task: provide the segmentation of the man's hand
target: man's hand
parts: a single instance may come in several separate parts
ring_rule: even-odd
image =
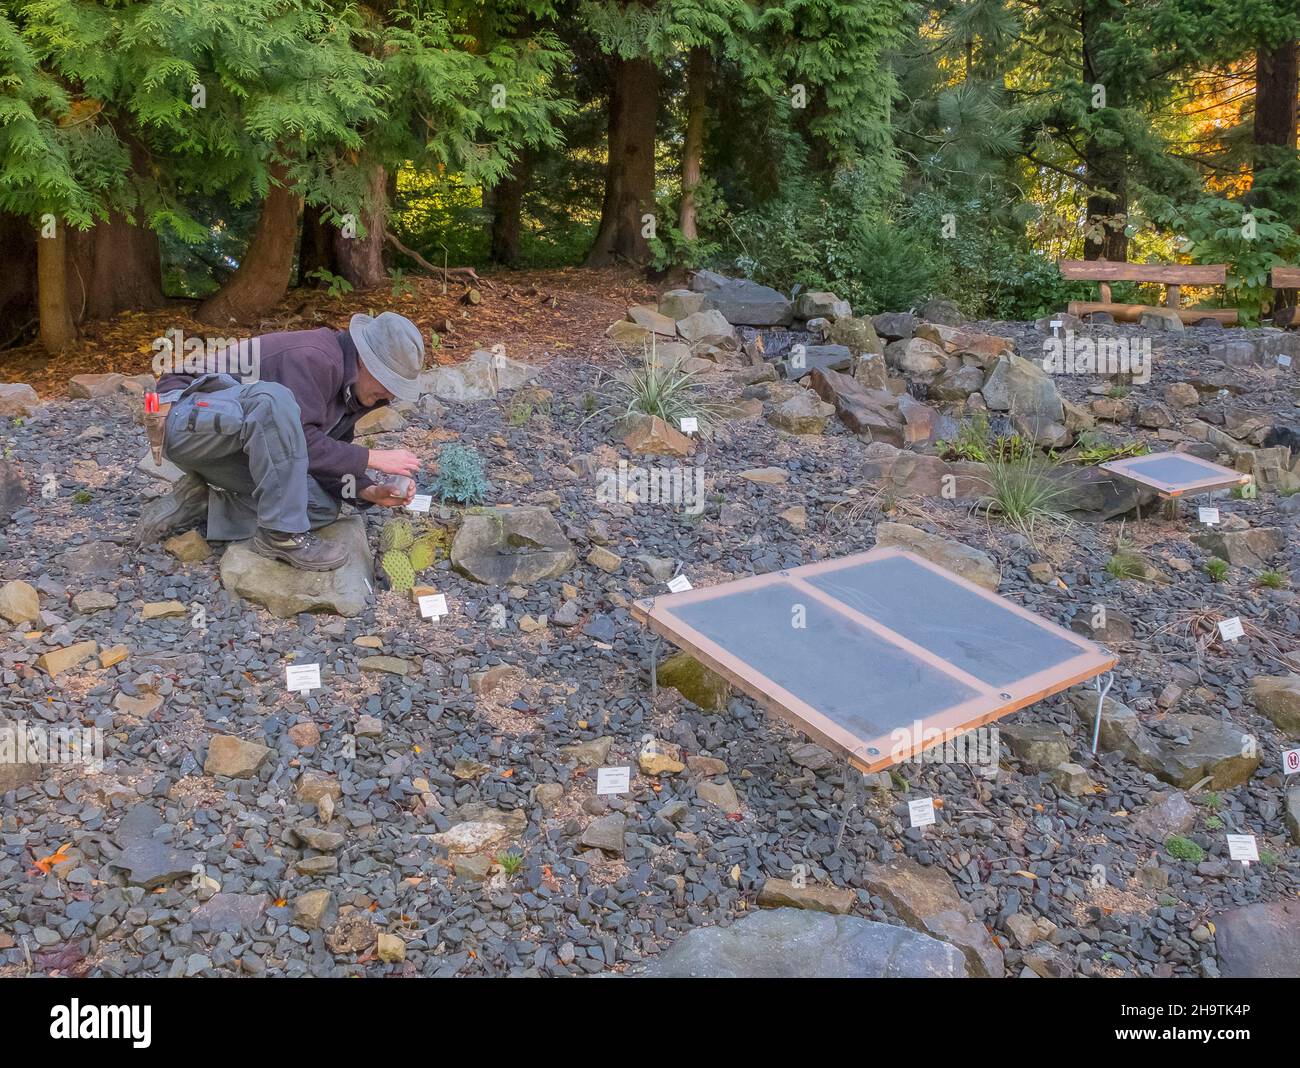
[[[415,494],[415,485],[413,481],[407,494],[403,495],[394,494],[389,491],[387,484],[375,484],[368,486],[361,490],[360,495],[363,499],[379,506],[392,508],[403,507],[410,503]],[[372,452],[372,457],[376,454]]]
[[[367,466],[373,469],[387,474],[400,475],[411,475],[420,468],[420,461],[415,454],[407,450],[369,450]]]

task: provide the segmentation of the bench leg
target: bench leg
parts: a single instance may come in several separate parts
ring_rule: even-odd
[[[1174,284],[1170,284],[1166,286],[1166,307],[1173,309],[1178,309],[1180,305],[1180,285]]]

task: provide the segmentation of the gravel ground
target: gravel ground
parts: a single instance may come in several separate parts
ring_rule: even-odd
[[[657,955],[692,927],[733,923],[755,908],[760,887],[805,865],[808,882],[851,890],[854,915],[901,924],[896,908],[867,887],[863,866],[904,856],[942,869],[1018,975],[1030,955],[1065,974],[1211,976],[1219,973],[1209,917],[1234,905],[1296,898],[1300,857],[1286,827],[1281,731],[1252,704],[1251,678],[1288,671],[1300,624],[1293,588],[1262,589],[1248,567],[1211,582],[1194,512],[1125,524],[1124,533],[1170,582],[1119,581],[1105,572],[1120,526],[1040,528],[1034,543],[954,501],[880,498],[860,476],[863,445],[835,421],[818,437],[785,435],[761,420],[730,423],[687,462],[707,473],[708,505],[700,517],[669,507],[598,503],[591,471],[626,454],[604,418],[588,418],[603,370],[585,360],[557,357],[544,366],[532,403],[431,406],[381,442],[435,459],[442,442],[458,440],[480,449],[494,485],[490,500],[551,508],[580,556],[572,572],[527,589],[479,587],[439,563],[432,582],[447,597],[451,615],[431,624],[391,590],[360,618],[276,617],[223,591],[215,557],[184,565],[162,549],[130,547],[138,509],[160,485],[135,468],[145,445],[126,396],[46,403],[26,420],[0,420],[0,441],[37,493],[0,536],[0,580],[24,579],[40,592],[42,619],[0,636],[0,715],[30,723],[80,723],[106,732],[103,768],[52,765],[5,797],[0,826],[0,972],[108,975],[573,975],[624,970]],[[647,634],[627,612],[631,598],[665,592],[659,575],[680,570],[697,586],[867,550],[881,520],[924,526],[987,552],[1002,568],[1001,594],[1065,626],[1098,603],[1134,621],[1135,637],[1111,644],[1121,658],[1112,692],[1157,731],[1167,683],[1183,688],[1177,710],[1223,717],[1258,739],[1262,764],[1242,786],[1191,794],[1199,859],[1176,859],[1134,819],[1172,789],[1115,753],[1090,754],[1089,732],[1061,694],[1003,722],[1059,724],[1096,789],[1074,798],[1007,752],[995,777],[953,764],[904,765],[867,788],[836,759],[810,757],[803,737],[740,696],[720,713],[705,712],[666,687],[650,702]],[[1157,339],[1152,383],[1133,387],[1132,399],[1159,401],[1165,386],[1211,370],[1206,353],[1224,333],[1200,329]],[[1205,405],[1239,406],[1279,424],[1295,422],[1294,376],[1254,368],[1228,371],[1244,392]],[[678,774],[637,774],[637,754],[647,734],[687,755],[717,758],[740,799],[735,813],[700,798],[696,787],[720,766],[698,761]],[[1295,514],[1285,497],[1262,493],[1257,500],[1218,499],[1222,512],[1287,534],[1276,568],[1296,574]],[[222,734],[271,749],[248,779],[204,775],[212,739]],[[501,843],[479,858],[451,857],[433,838],[466,818],[498,823]],[[41,653],[87,639],[130,654],[111,668],[93,658],[53,679],[35,665]],[[1198,642],[1191,621],[1208,610],[1250,623],[1246,639]],[[323,686],[305,699],[282,685],[286,663],[320,663]],[[633,766],[630,794],[596,797],[595,766]],[[1030,324],[982,324],[1033,358],[1043,336]],[[1229,862],[1225,833],[1256,834],[1265,863]],[[931,795],[942,803],[934,827],[910,828],[907,801]],[[361,670],[359,661],[380,651],[413,665],[407,677]],[[1062,395],[1083,404],[1099,378],[1059,378]],[[477,674],[505,664],[516,668],[493,693],[477,693]],[[751,483],[740,470],[786,467],[785,485]],[[609,753],[586,765],[565,749],[610,739]],[[90,591],[112,594],[113,606],[83,612],[72,599]],[[612,574],[585,562],[597,544],[621,558]],[[174,600],[185,614],[143,620],[144,604]],[[740,386],[718,371],[708,389],[733,400]],[[319,776],[336,785],[332,820],[319,801]],[[1027,568],[1050,562],[1061,583],[1033,582]],[[1155,431],[1125,426],[1119,432],[1164,447]],[[522,856],[518,869],[489,862],[506,849]],[[806,530],[780,514],[803,505]]]

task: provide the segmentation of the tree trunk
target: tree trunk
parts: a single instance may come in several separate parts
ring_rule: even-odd
[[[523,199],[531,180],[535,159],[534,151],[525,146],[507,175],[491,191],[490,261],[513,268],[519,265],[521,254],[521,213]]]
[[[156,233],[147,227],[133,224],[122,214],[113,212],[108,220],[98,222],[90,230],[69,232],[67,249],[69,301],[75,321],[109,318],[126,310],[150,310],[164,306],[159,240]]]
[[[298,286],[307,286],[313,284],[312,273],[321,269],[337,274],[337,265],[333,253],[331,229],[323,220],[324,211],[323,207],[307,204],[303,208],[301,237],[298,257],[299,263]]]
[[[1298,99],[1300,92],[1300,49],[1296,40],[1289,40],[1275,47],[1260,47],[1256,54],[1254,144],[1261,146],[1279,146],[1294,150],[1297,141]]]
[[[5,270],[0,271],[0,349],[28,340],[32,328],[38,321],[37,296],[37,236],[29,222],[14,214],[0,213],[0,246],[4,251]]]
[[[1085,176],[1088,182],[1085,225],[1088,231],[1084,245],[1084,258],[1127,261],[1128,239],[1124,231],[1124,217],[1127,212],[1127,158],[1125,149],[1104,144],[1095,125],[1088,135],[1084,150]],[[1105,88],[1107,110],[1122,107],[1121,87],[1112,79],[1108,80],[1100,64],[1101,44],[1098,32],[1108,13],[1107,4],[1084,0],[1081,12],[1082,62],[1085,91],[1091,93],[1091,87],[1100,84]]]
[[[687,100],[687,116],[683,152],[681,198],[679,216],[679,229],[685,241],[698,239],[696,192],[700,180],[704,133],[711,68],[710,56],[706,48],[698,47],[691,50],[688,69]]]
[[[273,163],[269,168],[272,181],[262,205],[256,229],[238,268],[227,282],[200,306],[196,316],[202,323],[223,326],[231,322],[252,324],[271,311],[287,292],[290,281],[302,199],[285,185],[285,167]]]
[[[70,302],[67,282],[68,266],[68,243],[66,222],[58,220],[52,237],[37,236],[37,274],[40,340],[47,353],[56,357],[76,340],[77,331]]]
[[[608,159],[600,228],[586,261],[588,266],[603,266],[621,258],[639,264],[649,261],[650,253],[642,216],[654,209],[654,157],[659,75],[656,65],[645,59],[628,60],[615,58],[609,108],[608,135]]]
[[[366,235],[349,237],[339,230],[334,230],[334,250],[338,267],[336,273],[348,280],[356,290],[368,289],[384,284],[388,277],[383,258],[384,233],[387,222],[387,173],[383,166],[374,166],[370,172],[366,202],[362,206],[362,223],[366,229]]]

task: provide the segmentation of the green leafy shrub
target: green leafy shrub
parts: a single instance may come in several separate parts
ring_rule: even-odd
[[[1204,570],[1213,582],[1221,582],[1226,578],[1229,572],[1229,565],[1226,561],[1219,558],[1213,558],[1205,563]]]
[[[477,450],[471,447],[452,444],[444,447],[439,456],[439,474],[432,486],[432,491],[443,501],[450,501],[464,505],[481,504],[491,486],[485,475],[484,464]]]
[[[1168,855],[1176,859],[1185,860],[1198,864],[1205,859],[1205,850],[1192,840],[1180,835],[1174,835],[1165,840],[1165,849]]]

